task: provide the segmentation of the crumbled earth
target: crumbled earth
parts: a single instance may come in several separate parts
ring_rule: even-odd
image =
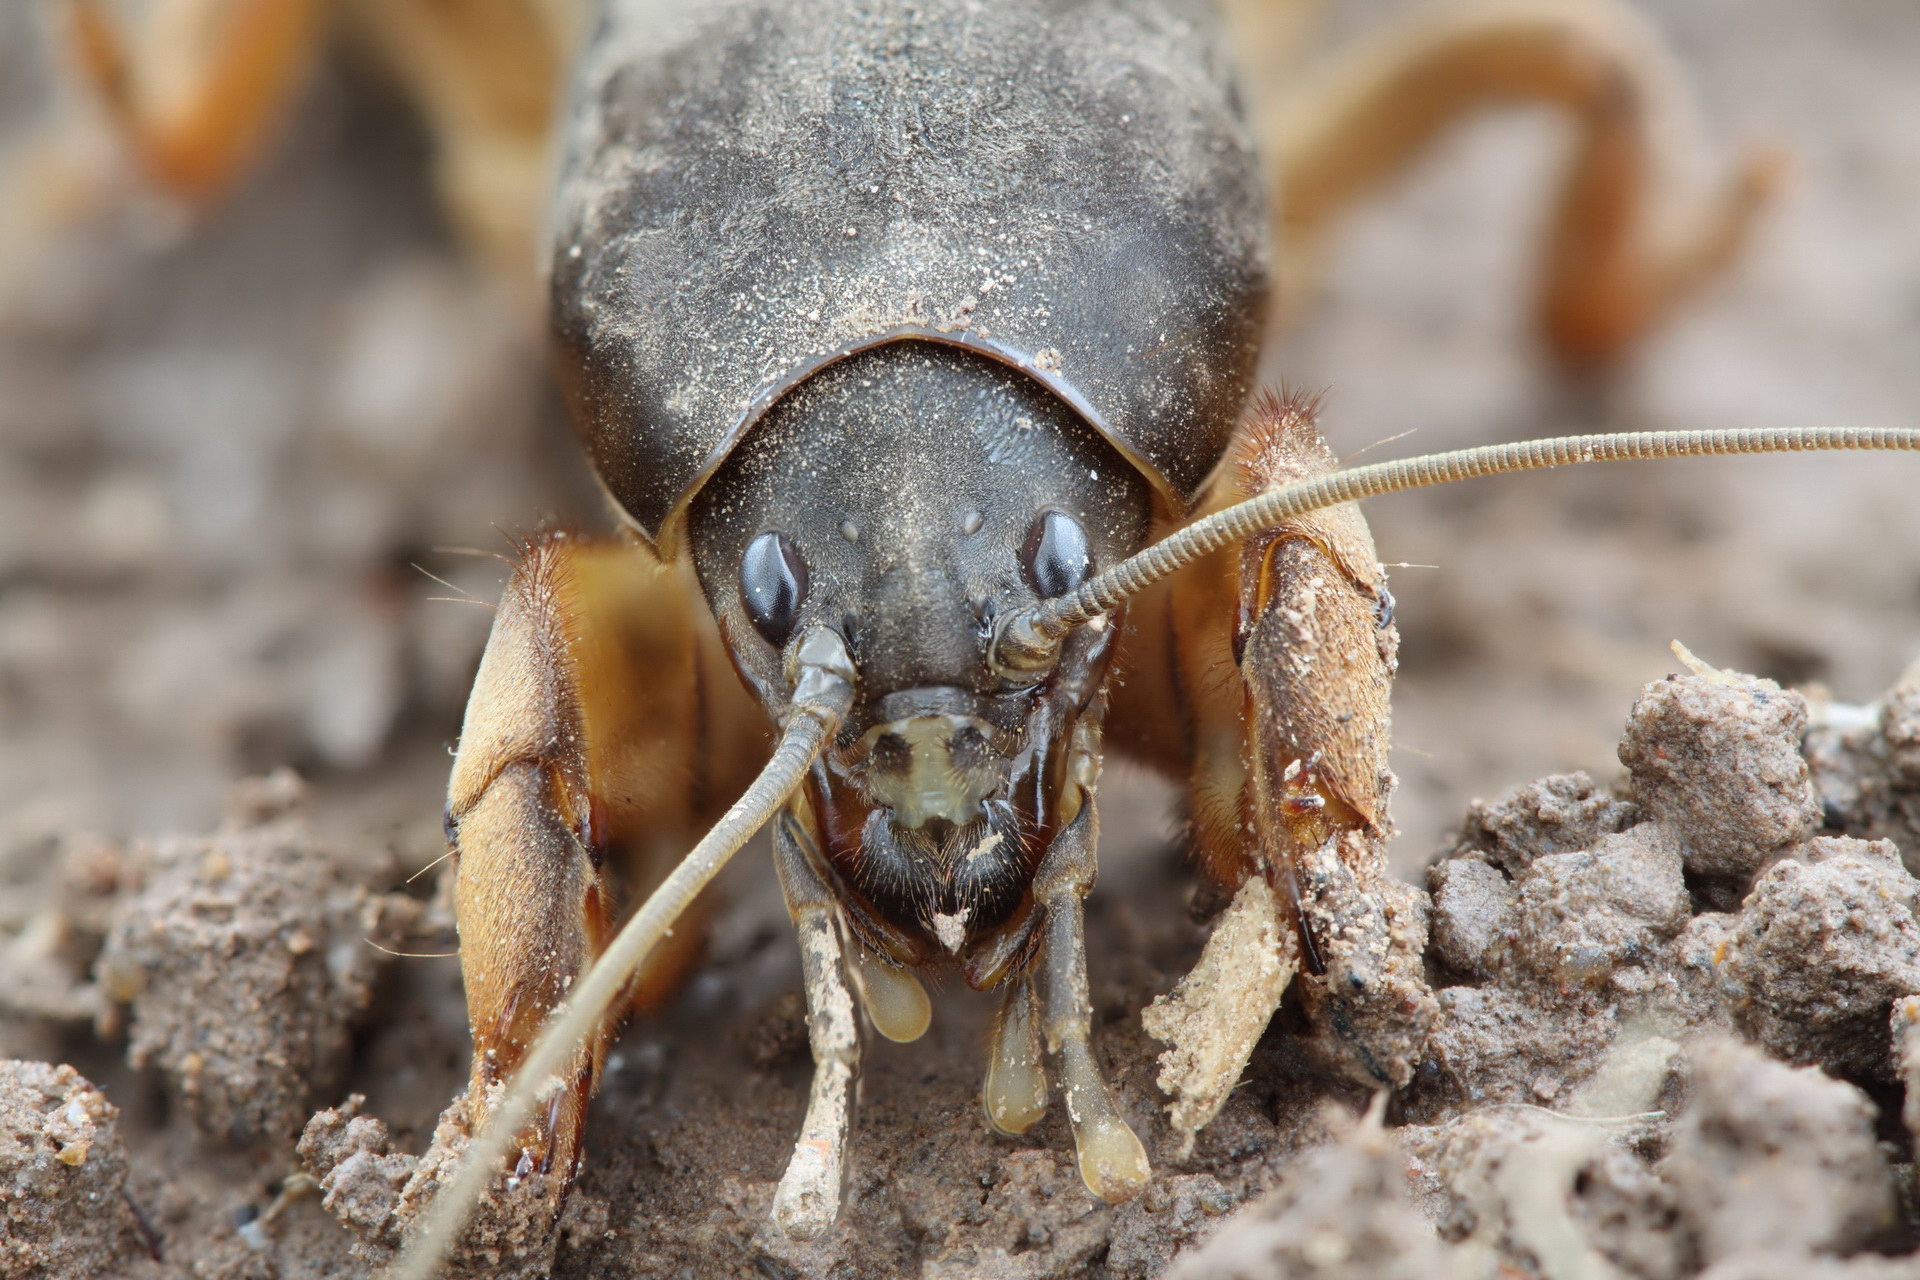
[[[1708,680],[1669,680],[1635,704],[1619,757],[1633,779],[1629,794],[1648,820],[1663,827],[1678,844],[1684,870],[1697,880],[1732,881],[1737,889],[1749,882],[1757,869],[1780,850],[1806,840],[1820,824],[1821,813],[1799,745],[1808,725],[1805,698],[1738,681]],[[1740,688],[1741,696],[1724,696],[1727,688]]]
[[[71,1067],[0,1059],[0,1275],[22,1279],[116,1275],[133,1254],[147,1248],[146,1228],[125,1196],[128,1156],[116,1126],[118,1111],[103,1094]]]
[[[1674,1128],[1658,1172],[1673,1187],[1676,1210],[1691,1229],[1696,1254],[1708,1264],[1743,1255],[1769,1256],[1855,1253],[1889,1235],[1895,1226],[1895,1184],[1889,1162],[1875,1140],[1876,1109],[1861,1091],[1812,1069],[1787,1067],[1735,1042],[1706,1041],[1699,1044],[1687,1062],[1688,1105]]]
[[[1168,1271],[1169,1280],[1259,1280],[1279,1276],[1307,1276],[1361,1280],[1420,1280],[1445,1273],[1446,1259],[1433,1225],[1418,1212],[1408,1194],[1403,1154],[1374,1117],[1353,1126],[1346,1136],[1299,1158],[1275,1190],[1232,1217]]]
[[[769,1228],[770,1202],[803,1106],[807,1073],[785,991],[766,999],[741,1035],[698,1036],[725,992],[698,980],[667,1019],[628,1036],[609,1063],[580,1183],[562,1204],[558,1179],[537,1173],[495,1190],[448,1274],[467,1276],[760,1275],[859,1277],[1450,1276],[1757,1277],[1795,1257],[1812,1273],[1865,1278],[1920,1269],[1910,1092],[1920,1077],[1919,889],[1890,842],[1827,833],[1780,843],[1822,806],[1797,753],[1806,700],[1770,681],[1701,668],[1644,688],[1618,748],[1627,775],[1610,789],[1582,775],[1546,778],[1474,808],[1430,871],[1431,892],[1379,883],[1344,898],[1338,884],[1377,874],[1332,850],[1304,871],[1306,909],[1326,915],[1326,976],[1296,975],[1273,1023],[1248,1049],[1231,1019],[1213,1046],[1189,990],[1165,1060],[1137,1016],[1142,993],[1166,992],[1197,955],[1205,927],[1095,901],[1089,936],[1111,958],[1092,991],[1100,1046],[1124,1112],[1149,1144],[1157,1180],[1132,1204],[1099,1205],[1082,1188],[1058,1109],[1025,1140],[995,1138],[977,1116],[980,1007],[959,1001],[918,1050],[870,1044],[846,1204],[839,1227],[815,1242],[788,1241]],[[469,1138],[462,1100],[435,1119],[419,1098],[392,1094],[396,1126],[359,1094],[311,1116],[298,1143],[299,1174],[238,1238],[267,1275],[364,1275],[389,1262],[441,1187]],[[1213,1052],[1247,1054],[1219,1113],[1196,1136],[1164,1118],[1159,1081],[1220,1070],[1193,1064]],[[1213,941],[1214,963],[1249,970],[1268,951],[1293,964],[1293,930],[1234,926]],[[721,930],[715,962],[740,974],[774,943]],[[381,1026],[363,1044],[379,1060],[381,1040],[432,1043],[429,1027]],[[288,841],[286,817],[271,817],[218,838]],[[463,1077],[456,1040],[439,1081],[450,1097]],[[1274,910],[1271,896],[1242,894],[1228,914]],[[122,903],[144,903],[151,881],[129,876]],[[172,1074],[169,1090],[194,1107],[195,1080]],[[260,858],[262,876],[301,864]],[[1404,1063],[1398,1085],[1375,1066]]]
[[[1920,927],[1914,919],[1917,884],[1906,872],[1892,843],[1825,837],[1804,845],[1804,860],[1782,861],[1760,878],[1720,945],[1719,977],[1737,1028],[1785,1061],[1818,1065],[1855,1079],[1888,1080],[1894,1072],[1883,1025],[1894,1001],[1920,990]]]
[[[1892,1049],[1883,1026],[1895,1001],[1920,989],[1920,928],[1914,916],[1916,886],[1890,842],[1811,834],[1820,805],[1796,746],[1806,721],[1805,699],[1768,681],[1705,672],[1654,682],[1636,704],[1620,749],[1632,801],[1603,800],[1585,776],[1544,780],[1470,816],[1456,853],[1430,868],[1436,960],[1444,1015],[1430,1047],[1430,1072],[1410,1093],[1413,1115],[1466,1099],[1551,1104],[1565,1086],[1569,1065],[1592,1064],[1631,1019],[1670,1030],[1717,1025],[1736,1029],[1782,1058],[1869,1083],[1892,1079]],[[1530,830],[1551,850],[1582,842],[1591,848],[1523,858]],[[1723,787],[1728,803],[1716,807],[1706,798]]]
[[[253,783],[237,800],[232,824],[208,839],[170,838],[135,847],[128,860],[123,888],[97,966],[104,997],[125,1008],[129,1060],[136,1068],[158,1067],[201,1130],[239,1144],[282,1144],[301,1129],[313,1101],[336,1090],[350,1064],[350,1031],[370,1004],[381,951],[402,939],[421,914],[418,902],[396,895],[376,895],[346,876],[340,860],[314,839],[303,820],[289,811],[299,803],[299,783],[288,773]],[[122,1017],[116,1007],[103,1014],[103,1031],[117,1031]]]
[[[424,1159],[395,1153],[385,1124],[361,1113],[365,1098],[355,1095],[339,1108],[321,1111],[308,1122],[297,1147],[301,1159],[319,1180],[323,1208],[352,1231],[354,1260],[374,1269],[390,1263],[410,1228],[416,1224],[442,1173],[449,1173],[464,1153],[470,1130],[464,1097],[456,1100],[442,1117]],[[471,1247],[457,1253],[449,1264],[472,1274],[507,1279],[544,1276],[551,1269],[555,1252],[592,1201],[583,1197],[558,1233],[552,1227],[565,1204],[563,1180],[548,1174],[532,1174],[486,1202],[466,1235]]]
[[[807,1062],[790,933],[762,859],[732,879],[699,976],[616,1046],[591,1124],[589,1161],[551,1239],[554,1275],[1147,1277],[1167,1273],[1881,1280],[1918,1275],[1912,1134],[1920,1129],[1920,1002],[1910,986],[1912,873],[1920,867],[1920,676],[1871,701],[1915,656],[1920,508],[1902,460],[1799,457],[1563,472],[1402,497],[1369,506],[1405,633],[1395,706],[1395,872],[1418,883],[1368,905],[1356,873],[1328,867],[1316,906],[1359,930],[1344,971],[1401,998],[1351,1006],[1367,1027],[1329,1036],[1334,992],[1298,980],[1265,1035],[1245,1033],[1207,1068],[1225,1099],[1183,1158],[1159,1089],[1164,1048],[1139,1023],[1201,954],[1163,790],[1119,766],[1106,775],[1107,846],[1088,924],[1098,1051],[1157,1172],[1132,1205],[1098,1206],[1080,1188],[1058,1111],[1019,1142],[990,1135],[977,1106],[985,1007],[949,982],[922,1044],[868,1045],[843,1227],[807,1246],[770,1237],[767,1211],[805,1102]],[[453,942],[433,901],[411,934],[359,946],[339,985],[293,963],[287,940],[355,919],[327,904],[383,900],[444,851],[436,801],[510,538],[553,518],[604,528],[595,488],[572,456],[535,330],[466,265],[432,194],[430,148],[377,72],[346,53],[328,59],[272,152],[222,207],[198,221],[135,197],[96,130],[77,130],[105,193],[59,182],[40,126],[72,123],[43,5],[0,5],[0,975],[0,1198],[50,1167],[64,1178],[0,1205],[0,1275],[144,1279],[319,1280],[370,1274],[459,1147],[467,1046]],[[1533,252],[1565,138],[1537,112],[1497,113],[1453,135],[1329,242],[1323,294],[1274,345],[1262,378],[1330,388],[1325,426],[1337,451],[1371,457],[1573,429],[1907,422],[1920,398],[1917,322],[1920,14],[1908,0],[1677,0],[1645,7],[1704,90],[1708,169],[1746,140],[1784,143],[1796,173],[1745,261],[1602,384],[1567,385],[1541,366],[1525,325]],[[126,1062],[137,1009],[109,1013],[100,950],[122,922],[156,923],[157,890],[218,899],[202,863],[153,863],[159,848],[259,853],[261,898],[193,921],[141,960],[172,984],[145,1068]],[[1809,689],[1804,712],[1790,694],[1661,680],[1634,714],[1632,775],[1617,773],[1619,722],[1632,690],[1676,667],[1663,646],[1676,633],[1716,660]],[[293,764],[313,790],[304,816],[223,820],[234,780]],[[1335,45],[1424,0],[1352,0],[1329,9]],[[498,1252],[527,1242],[539,1188],[486,1223]],[[1777,1223],[1729,1188],[1747,1174],[1800,1215]],[[95,1175],[118,1183],[120,1211],[58,1194]],[[177,948],[230,941],[242,963],[218,971]],[[221,1044],[216,1073],[181,1071],[202,1032]],[[313,995],[317,1036],[283,1017],[288,991]],[[1375,1121],[1373,1083],[1407,1076]]]
[[[1824,802],[1827,823],[1872,838],[1889,838],[1900,851],[1910,872],[1920,870],[1920,802],[1920,663],[1914,664],[1879,702],[1867,708],[1824,702],[1814,708],[1817,714],[1806,738],[1806,758]]]

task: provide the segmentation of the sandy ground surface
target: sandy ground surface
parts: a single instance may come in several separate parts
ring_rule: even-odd
[[[8,1135],[46,1129],[52,1159],[86,1142],[94,1208],[123,1188],[166,1258],[146,1261],[139,1231],[79,1232],[46,1274],[209,1275],[356,1275],[344,1233],[305,1189],[286,1118],[362,1092],[401,1152],[420,1152],[464,1075],[465,1032],[453,959],[385,960],[359,939],[421,954],[453,949],[429,876],[401,883],[440,854],[439,793],[487,611],[440,597],[497,594],[506,537],[549,516],[598,519],[526,324],[463,267],[423,179],[424,144],[373,76],[346,59],[328,68],[275,153],[229,205],[195,228],[139,204],[56,238],[22,239],[18,200],[0,223],[0,937],[6,955],[0,1057],[74,1064],[82,1077],[10,1077]],[[770,1242],[761,1224],[806,1096],[793,944],[763,862],[738,867],[705,969],[666,1017],[631,1031],[612,1065],[556,1274],[1149,1275],[1260,1192],[1278,1189],[1210,1245],[1226,1273],[1435,1274],[1423,1247],[1564,1274],[1600,1274],[1510,1209],[1528,1170],[1593,1168],[1573,1232],[1627,1275],[1764,1275],[1802,1254],[1911,1249],[1913,1192],[1896,1063],[1871,1058],[1860,1026],[1804,1052],[1768,1029],[1801,1017],[1728,989],[1660,1006],[1852,1080],[1836,1095],[1736,1049],[1677,1049],[1607,1117],[1670,1110],[1662,1090],[1697,1098],[1678,1120],[1607,1126],[1604,1149],[1482,1103],[1563,1109],[1622,1036],[1615,1023],[1539,1045],[1538,1062],[1461,1066],[1441,1048],[1387,1117],[1409,1132],[1393,1146],[1358,1120],[1367,1098],[1318,1053],[1307,1012],[1286,1013],[1189,1165],[1167,1160],[1152,1054],[1136,1013],[1191,965],[1203,934],[1185,915],[1166,792],[1123,768],[1105,786],[1109,825],[1166,834],[1111,847],[1093,913],[1095,1005],[1114,1082],[1166,1173],[1136,1208],[1097,1210],[1078,1188],[1058,1115],[1022,1144],[990,1138],[976,1115],[982,1006],[945,990],[925,1043],[869,1050],[846,1234],[809,1252]],[[1913,422],[1920,395],[1920,13],[1898,0],[1684,0],[1652,13],[1697,76],[1717,138],[1783,142],[1797,175],[1746,262],[1602,388],[1568,389],[1539,363],[1524,327],[1530,244],[1561,135],[1543,118],[1492,117],[1454,136],[1339,238],[1322,296],[1273,347],[1272,376],[1331,388],[1324,427],[1343,453],[1413,430],[1370,456],[1579,428]],[[1868,702],[1894,683],[1920,639],[1920,511],[1911,467],[1887,459],[1794,458],[1568,473],[1383,501],[1370,519],[1393,576],[1404,646],[1396,698],[1398,871],[1419,883],[1476,798],[1571,769],[1615,785],[1622,720],[1643,684],[1680,668],[1666,642],[1678,635],[1710,662]],[[1700,1201],[1725,1160],[1775,1140],[1734,1114],[1774,1087],[1804,1134],[1866,1134],[1810,1161],[1826,1222],[1754,1261],[1718,1239],[1754,1217]],[[1714,877],[1712,857],[1678,849],[1689,878],[1644,920],[1653,973],[1684,974],[1708,916],[1735,916],[1755,866]],[[1427,958],[1446,1028],[1488,1024],[1458,1010],[1567,984],[1551,966],[1489,957],[1437,928]],[[0,118],[19,141],[59,97],[33,8],[0,12]],[[1567,844],[1467,859],[1486,901],[1523,900],[1535,858],[1597,851],[1655,823],[1618,813]],[[293,991],[334,1020],[289,1049],[283,1010],[251,1007],[260,1042],[217,1043],[193,1015],[254,988]],[[1911,893],[1882,857],[1803,849],[1804,876],[1867,885],[1875,902]],[[1850,834],[1899,836],[1886,786],[1847,793]],[[1354,1235],[1340,1206],[1394,1204],[1404,1164],[1418,1205]],[[300,802],[269,786],[226,800],[236,780],[284,766],[309,780]],[[239,880],[259,863],[311,886],[274,915],[272,890]],[[174,1002],[95,1024],[98,991]],[[1404,5],[1344,6],[1326,37],[1333,43]],[[1621,950],[1603,939],[1595,972],[1619,1021]],[[1516,1175],[1487,1144],[1539,1141]],[[1872,1000],[1914,993],[1888,961]],[[1632,1045],[1681,1038],[1666,1025],[1633,1031]],[[348,1158],[322,1126],[312,1159]],[[1260,1252],[1291,1232],[1302,1259]],[[379,1246],[379,1204],[361,1228]]]

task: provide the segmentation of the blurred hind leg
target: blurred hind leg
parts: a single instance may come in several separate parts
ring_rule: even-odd
[[[1275,107],[1273,128],[1284,300],[1310,277],[1321,237],[1339,215],[1417,157],[1445,128],[1480,109],[1508,103],[1556,106],[1578,131],[1544,248],[1537,322],[1549,350],[1566,366],[1591,369],[1613,361],[1737,255],[1781,174],[1782,158],[1769,150],[1751,151],[1717,190],[1701,193],[1683,170],[1685,145],[1696,128],[1690,96],[1670,53],[1642,19],[1616,0],[1478,0],[1436,6],[1364,43]]]
[[[284,119],[326,44],[334,17],[372,46],[424,118],[435,145],[434,169],[442,198],[468,245],[519,290],[531,286],[553,103],[585,6],[542,0],[155,0],[139,33],[127,35],[104,0],[66,0],[65,40],[82,77],[89,83],[136,162],[154,186],[197,210],[214,204],[238,183]]]
[[[163,191],[193,206],[205,206],[227,191],[256,156],[307,77],[323,45],[329,0],[159,0],[140,39],[130,43],[100,0],[67,0],[66,38],[82,76],[89,82],[142,169]]]

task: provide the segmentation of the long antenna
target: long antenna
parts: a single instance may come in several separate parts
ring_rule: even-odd
[[[391,1280],[429,1280],[445,1257],[489,1183],[499,1176],[507,1150],[526,1124],[538,1099],[562,1085],[562,1067],[596,1027],[633,973],[695,897],[741,847],[785,805],[849,710],[854,692],[855,671],[841,637],[826,628],[816,628],[803,637],[794,658],[795,687],[785,731],[766,766],[739,799],[653,893],[547,1019],[536,1042],[491,1113],[484,1130],[473,1138],[455,1174],[436,1194],[421,1230],[408,1242],[390,1274]]]
[[[1349,468],[1275,489],[1201,519],[1092,578],[1073,591],[1027,610],[1006,615],[994,638],[991,661],[1006,672],[1039,672],[1050,668],[1061,640],[1074,628],[1112,610],[1150,584],[1213,551],[1294,516],[1333,505],[1379,495],[1491,475],[1591,462],[1797,451],[1884,449],[1920,450],[1920,429],[1816,427],[1610,433],[1557,437],[1463,449]]]

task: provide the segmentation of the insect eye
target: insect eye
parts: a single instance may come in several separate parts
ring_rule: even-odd
[[[1087,579],[1091,566],[1090,548],[1085,530],[1072,516],[1057,510],[1044,512],[1036,521],[1022,551],[1022,568],[1029,586],[1044,599],[1058,597],[1077,587]]]
[[[805,562],[786,534],[769,531],[754,538],[743,555],[740,574],[742,601],[750,620],[765,639],[777,648],[784,645],[794,629],[808,587],[808,570]]]

